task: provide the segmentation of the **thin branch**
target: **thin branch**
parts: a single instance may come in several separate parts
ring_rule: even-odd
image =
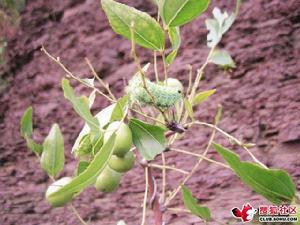
[[[134,33],[134,23],[132,23],[130,27],[131,39],[131,44],[132,48],[131,50],[131,54],[135,62],[141,77],[143,85],[144,90],[145,90],[151,99],[154,107],[162,114],[166,123],[168,123],[168,119],[164,112],[161,108],[157,106],[155,97],[154,97],[148,89],[146,84],[145,75],[145,74],[142,68],[138,57],[137,56],[135,48]]]
[[[218,161],[216,161],[205,156],[204,155],[195,153],[188,151],[176,148],[170,148],[171,151],[179,152],[185,154],[198,157],[199,158],[201,158],[209,162],[222,166],[222,167],[230,169],[231,168],[227,165]]]
[[[74,75],[73,74],[71,71],[66,68],[64,64],[61,63],[59,58],[56,58],[49,53],[43,46],[41,49],[42,53],[43,52],[52,60],[56,63],[65,71],[67,75],[79,82],[83,84],[83,85],[96,91],[96,93],[97,93],[104,97],[112,103],[116,103],[117,102],[116,100],[111,98],[102,92],[100,90],[89,84],[83,80]],[[145,117],[162,124],[164,125],[165,123],[161,121],[147,115],[139,111],[129,107],[130,110],[135,112]]]
[[[112,102],[116,102],[116,101],[112,99],[101,91],[93,86],[89,84],[83,80],[74,75],[73,74],[72,72],[65,67],[65,65],[60,62],[60,58],[58,57],[56,58],[49,53],[44,47],[45,46],[42,46],[41,51],[45,53],[48,57],[56,63],[65,71],[68,76],[79,82],[85,86],[94,90],[99,94],[106,98],[108,100]]]
[[[109,84],[105,83],[100,77],[95,70],[88,58],[85,58],[86,61],[93,75],[106,90],[109,94],[110,96],[113,100],[117,100],[116,98],[111,91],[109,87]]]
[[[180,208],[176,208],[168,207],[167,210],[169,211],[173,211],[177,213],[182,213],[180,212],[185,213],[190,213],[190,211],[186,209]]]
[[[165,206],[169,205],[171,201],[177,194],[181,189],[182,185],[184,185],[192,176],[197,170],[199,166],[203,160],[203,158],[200,158],[196,164],[194,166],[190,172],[184,179],[182,183],[174,190],[166,201]],[[215,128],[212,132],[212,133],[206,148],[203,154],[203,156],[207,156],[206,155],[212,144],[216,133],[216,132]],[[221,108],[219,108],[217,114],[217,115],[219,114],[219,110],[221,110]],[[215,122],[217,123],[218,121],[216,120]]]
[[[148,178],[148,167],[146,166],[144,167],[145,175],[145,189],[143,203],[142,219],[141,225],[145,225],[146,218],[147,202],[148,187],[149,183]]]
[[[155,74],[156,82],[159,82],[159,78],[157,64],[157,53],[158,52],[154,51],[154,57],[153,55],[154,59],[154,70]]]
[[[193,69],[191,65],[188,65],[189,76],[189,80],[188,87],[186,93],[187,97],[189,95],[192,87],[192,79]]]
[[[161,201],[163,204],[165,200],[166,184],[166,160],[164,152],[161,153],[162,158],[162,162],[163,166],[162,171],[162,190]]]
[[[164,49],[161,53],[162,57],[163,64],[164,70],[164,77],[165,83],[168,78],[168,67],[166,62],[165,51]]]
[[[201,125],[213,128],[215,130],[216,130],[234,142],[245,150],[246,150],[249,155],[251,156],[254,161],[263,167],[267,169],[267,167],[255,157],[255,156],[243,143],[236,138],[224,131],[215,125],[203,122],[197,121],[195,121],[186,125],[192,124]]]
[[[175,167],[164,165],[166,166],[155,164],[151,163],[153,164],[149,164],[150,167],[162,169],[162,170],[166,169],[171,170],[184,174],[186,174],[186,175],[190,173],[184,170],[180,169],[179,169]]]
[[[80,215],[76,208],[74,207],[72,203],[71,202],[70,206],[73,212],[81,223],[81,224],[86,225],[88,225],[88,223],[86,223]]]

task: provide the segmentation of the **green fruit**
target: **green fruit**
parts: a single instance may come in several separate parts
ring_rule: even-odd
[[[132,134],[130,129],[125,123],[118,121],[114,121],[116,122],[112,122],[108,127],[107,130],[104,135],[104,143],[106,142],[114,131],[116,131],[116,136],[115,143],[113,149],[113,154],[117,155],[121,157],[125,155],[130,149],[132,145]]]
[[[119,157],[113,154],[108,162],[109,167],[114,170],[120,173],[123,173],[129,171],[134,166],[135,158],[132,152],[130,151],[127,153],[126,153],[124,157]]]
[[[168,78],[165,82],[168,87],[172,87],[177,88],[182,91],[183,91],[183,86],[181,82],[177,79],[173,78]]]
[[[111,192],[115,191],[118,187],[120,183],[121,177],[121,173],[119,173],[113,170],[109,167],[107,165],[98,177],[95,184],[95,188],[99,191],[106,192]]]
[[[51,194],[58,191],[59,190],[64,186],[71,182],[73,178],[69,177],[64,177],[60,179],[51,184],[48,188],[45,195],[48,202],[51,206],[55,207],[59,207],[64,205],[72,200],[73,196],[73,194],[65,195],[57,197],[51,197]]]

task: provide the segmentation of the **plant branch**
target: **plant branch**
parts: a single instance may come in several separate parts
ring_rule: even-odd
[[[161,200],[160,202],[164,203],[165,199],[166,185],[166,160],[164,152],[163,151],[161,155],[162,157],[162,162],[163,166],[162,173],[162,189]]]
[[[81,223],[81,224],[86,225],[88,225],[88,223],[86,223],[80,215],[76,208],[74,207],[72,203],[71,202],[70,206],[73,212]]]
[[[165,50],[164,50],[161,52],[163,64],[164,70],[164,77],[165,83],[167,81],[168,77],[168,67],[166,63]]]
[[[189,155],[204,159],[205,160],[212,163],[219,165],[225,168],[232,169],[227,165],[218,161],[216,161],[205,156],[204,155],[195,153],[188,151],[176,148],[170,148],[171,151],[173,151]]]
[[[200,158],[196,164],[194,166],[190,172],[184,179],[178,187],[174,190],[166,201],[165,206],[169,205],[171,201],[177,194],[181,189],[182,185],[184,185],[192,176],[197,170],[199,166],[203,160],[203,158]],[[212,132],[212,133],[206,148],[203,154],[201,154],[205,157],[212,144],[216,133],[216,129],[215,128]],[[219,108],[217,114],[215,115],[219,115],[220,112],[219,111],[223,109],[221,108]],[[215,125],[219,122],[217,121],[219,120],[215,119]]]
[[[146,216],[147,202],[148,187],[149,183],[148,176],[148,168],[149,170],[148,166],[146,166],[144,167],[145,177],[145,188],[144,197],[143,204],[142,219],[141,225],[145,225]]]
[[[109,84],[105,83],[104,82],[96,72],[94,68],[88,58],[85,58],[86,61],[93,75],[106,90],[110,96],[113,100],[117,100],[116,98],[111,91],[109,87]]]
[[[131,47],[132,45],[131,51],[131,55],[133,58],[135,62],[141,77],[143,85],[144,90],[145,90],[151,99],[154,107],[162,114],[166,123],[168,123],[168,119],[165,113],[161,108],[157,106],[155,97],[154,97],[148,89],[146,84],[145,75],[145,74],[142,68],[138,57],[137,56],[135,48],[134,33],[134,23],[132,23],[130,27],[131,39]]]
[[[166,166],[150,163],[152,164],[149,164],[150,167],[157,168],[164,170],[166,169],[171,170],[184,174],[186,174],[186,175],[190,173],[186,171],[172,166],[170,166],[164,165]],[[165,185],[165,182],[164,183]]]
[[[65,67],[65,65],[60,62],[60,58],[58,57],[56,58],[49,53],[44,47],[45,46],[42,46],[41,51],[45,53],[48,57],[56,63],[65,71],[68,76],[79,82],[85,86],[94,90],[98,93],[104,97],[108,100],[112,102],[117,102],[111,98],[98,89],[93,86],[89,84],[83,80],[72,74],[72,72]]]
[[[232,141],[234,142],[245,150],[246,150],[249,155],[251,156],[254,161],[264,168],[268,169],[267,168],[267,167],[255,157],[253,153],[246,147],[244,143],[243,143],[233,136],[224,131],[215,125],[203,122],[197,121],[195,121],[188,124],[186,125],[192,124],[193,126],[193,124],[206,126],[212,128],[217,131],[219,132],[228,138]]]

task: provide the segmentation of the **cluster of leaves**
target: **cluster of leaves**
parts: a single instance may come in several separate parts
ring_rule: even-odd
[[[146,122],[134,117],[130,117],[128,113],[131,106],[128,95],[124,95],[102,110],[94,116],[90,110],[95,98],[96,90],[93,79],[82,79],[81,82],[93,90],[89,97],[83,96],[77,97],[68,79],[62,79],[62,87],[65,98],[69,100],[77,114],[84,120],[85,124],[73,146],[72,151],[75,157],[79,159],[78,167],[72,181],[50,196],[59,198],[64,195],[77,195],[87,187],[95,182],[97,177],[105,167],[112,153],[115,139],[115,135],[111,136],[107,142],[103,143],[103,137],[107,127],[112,121],[127,121],[132,134],[134,145],[144,159],[150,161],[163,152],[168,147],[166,138],[167,126],[160,126]],[[112,0],[101,0],[102,6],[114,31],[135,43],[145,48],[160,52],[164,55],[166,48],[166,36],[168,36],[171,44],[166,60],[167,64],[171,65],[179,50],[181,42],[180,33],[180,26],[187,24],[203,13],[209,5],[209,0],[196,1],[192,0],[156,0],[162,25],[148,14],[131,7]],[[248,186],[275,204],[290,203],[295,199],[296,189],[289,175],[283,170],[269,169],[255,163],[241,161],[238,155],[218,144],[214,144],[214,148],[227,163],[235,174]],[[28,147],[40,157],[41,166],[51,177],[55,177],[64,169],[64,140],[58,125],[54,124],[42,145],[33,141],[32,110],[30,106],[24,114],[21,123],[21,134],[26,140]],[[236,12],[229,16],[226,12],[222,13],[217,7],[213,11],[214,19],[206,19],[206,25],[209,32],[207,38],[207,44],[211,51],[207,63],[211,63],[228,68],[234,68],[235,64],[227,51],[216,49],[217,45],[226,31],[230,28],[236,18],[239,5],[239,0]],[[190,212],[206,221],[212,218],[210,211],[207,206],[200,206],[187,187],[181,186],[183,203]],[[191,94],[183,100],[177,111],[181,112],[184,106],[186,111],[192,122],[194,120],[193,107],[209,98],[217,90],[214,89]],[[118,224],[125,224],[121,220]],[[180,112],[178,118],[181,118]]]

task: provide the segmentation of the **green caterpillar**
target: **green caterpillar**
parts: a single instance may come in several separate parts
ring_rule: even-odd
[[[175,105],[175,103],[179,101],[182,97],[182,89],[178,87],[173,87],[164,85],[163,83],[161,84],[154,83],[150,81],[151,80],[145,78],[146,84],[146,86],[149,91],[155,99],[155,101],[156,105],[162,108],[168,108]],[[132,79],[130,80],[126,90],[130,97],[130,101],[133,102],[137,102],[142,105],[149,105],[153,104],[153,102],[151,98],[144,88],[143,87],[143,83],[140,75],[139,73],[135,75],[134,75]]]

